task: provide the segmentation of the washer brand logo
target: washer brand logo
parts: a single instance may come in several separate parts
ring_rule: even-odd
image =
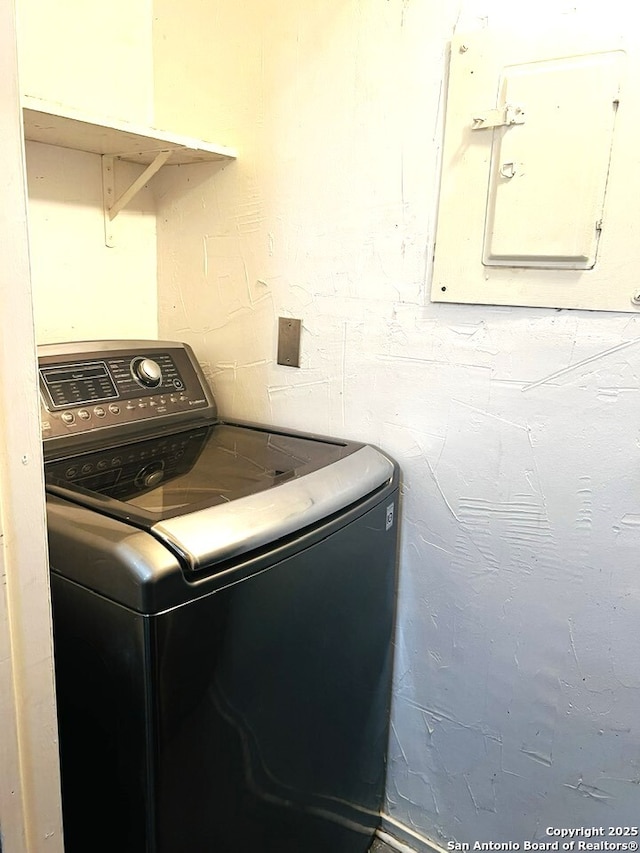
[[[393,525],[394,521],[394,511],[395,505],[396,504],[392,503],[386,507],[386,529],[387,531],[391,529]]]

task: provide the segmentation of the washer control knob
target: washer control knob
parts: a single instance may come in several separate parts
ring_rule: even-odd
[[[161,369],[158,363],[152,359],[148,358],[141,358],[133,362],[131,368],[134,377],[142,384],[147,387],[155,387],[161,384],[162,377]]]

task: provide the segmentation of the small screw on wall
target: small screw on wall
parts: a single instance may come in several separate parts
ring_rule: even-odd
[[[636,305],[640,305],[640,290],[636,291],[635,291],[631,297],[631,301]]]

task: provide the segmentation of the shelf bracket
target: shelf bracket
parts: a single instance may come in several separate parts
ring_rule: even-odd
[[[112,223],[118,214],[135,196],[150,179],[155,175],[171,156],[173,148],[160,151],[153,160],[139,176],[122,194],[116,201],[115,196],[115,162],[118,157],[114,155],[102,155],[103,213],[104,211],[105,242],[108,247],[115,246],[113,234]]]

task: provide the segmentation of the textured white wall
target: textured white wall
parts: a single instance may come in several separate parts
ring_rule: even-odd
[[[29,224],[31,263],[37,343],[121,337],[157,337],[156,234],[155,202],[150,190],[145,187],[113,223],[115,247],[105,247],[102,205],[101,158],[97,155],[31,142],[26,146],[29,201]],[[131,164],[116,163],[117,195],[137,177],[143,168]]]
[[[176,24],[169,0],[156,0],[156,18],[157,124],[175,114],[182,130],[238,145],[239,161],[221,171],[193,166],[160,176],[158,214],[160,335],[188,339],[208,364],[222,413],[359,438],[379,444],[399,459],[404,475],[400,601],[387,811],[393,820],[434,841],[519,841],[545,838],[545,827],[637,824],[640,775],[640,595],[637,590],[637,556],[640,545],[639,446],[640,324],[629,315],[430,304],[427,295],[433,244],[446,44],[454,28],[511,19],[514,4],[399,0],[301,0],[297,4],[219,2],[213,6],[186,0]],[[277,315],[303,318],[303,369],[291,370],[274,364]],[[620,27],[633,27],[632,12],[621,5]],[[539,17],[547,13],[539,2],[526,7]]]

